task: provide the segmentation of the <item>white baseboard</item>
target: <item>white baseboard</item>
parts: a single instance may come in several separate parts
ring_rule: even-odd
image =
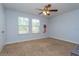
[[[54,38],[60,40],[67,41],[65,42],[70,42],[75,44],[79,44],[78,42],[71,41],[67,39],[58,37],[52,36],[50,36],[50,38]]]
[[[5,43],[7,44],[11,44],[21,42],[27,41],[36,40],[46,38],[48,37],[43,37],[41,38],[34,38],[26,40],[26,39],[16,41],[10,42]]]
[[[26,40],[24,40],[26,39],[17,41],[9,42],[5,43],[7,44],[11,44],[21,42],[34,40],[47,38],[55,38],[56,39],[65,41],[77,44],[79,44],[78,42],[71,41],[67,39],[58,37],[52,36],[48,37],[44,37],[40,38],[34,38]]]

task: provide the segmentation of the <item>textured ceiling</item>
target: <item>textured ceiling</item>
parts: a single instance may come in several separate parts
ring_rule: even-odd
[[[27,13],[40,16],[49,17],[53,16],[53,17],[64,13],[78,9],[79,9],[79,4],[77,3],[52,3],[52,8],[54,9],[58,9],[58,12],[53,12],[52,11],[51,16],[38,15],[39,11],[38,12],[37,8],[42,8],[49,3],[5,3],[3,4],[5,8],[11,9],[19,11],[26,13]]]

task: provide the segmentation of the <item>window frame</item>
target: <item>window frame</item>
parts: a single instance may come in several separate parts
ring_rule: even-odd
[[[41,29],[41,24],[40,26],[41,22],[39,19],[33,18],[31,21],[31,25],[32,25],[31,29],[31,33],[35,34],[39,34],[41,31],[40,27]],[[33,19],[38,20],[39,20],[39,31],[35,33],[35,32],[32,31],[32,27],[33,27],[32,23]]]
[[[29,28],[30,23],[30,19],[28,17],[18,16],[17,25],[17,32],[19,35],[28,34],[30,33],[30,26]],[[27,31],[24,33],[19,33],[19,25],[20,27],[19,22],[19,17],[22,17],[24,20],[25,18],[28,19],[28,23],[29,21],[28,26],[28,33]],[[27,28],[27,25],[23,25],[26,26]]]

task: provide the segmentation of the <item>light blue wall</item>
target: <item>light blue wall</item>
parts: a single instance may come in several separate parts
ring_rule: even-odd
[[[5,20],[4,9],[2,4],[0,4],[0,52],[1,50],[5,44],[5,33],[2,33],[2,31],[5,31]]]
[[[51,37],[55,37],[55,38],[63,40],[72,42],[77,43],[79,43],[79,10],[74,10],[76,11],[73,11],[63,14],[59,16],[57,16],[53,18],[52,17],[49,21],[49,36]]]
[[[6,12],[7,26],[7,43],[10,43],[20,41],[28,40],[33,39],[44,38],[50,36],[48,37],[53,37],[59,39],[72,42],[75,43],[79,43],[79,10],[72,11],[55,17],[53,17],[50,19],[48,19],[48,20],[42,17],[31,15],[24,13],[19,12],[11,10],[8,10],[7,8]],[[30,32],[29,34],[19,35],[17,33],[17,22],[18,18],[17,20],[18,16],[22,16],[27,17],[31,20],[33,18],[35,18],[40,19],[41,23],[41,32],[37,34],[34,34]],[[48,32],[44,34],[43,32],[42,34],[43,30],[43,24],[47,24],[48,26],[47,25],[48,29]],[[30,31],[31,29],[31,22],[30,24]]]
[[[7,43],[11,43],[15,42],[28,40],[32,39],[36,39],[43,38],[47,37],[47,33],[43,33],[43,25],[46,24],[47,24],[47,20],[45,18],[37,16],[31,15],[24,13],[19,12],[12,10],[6,9],[6,13],[7,25]],[[40,33],[36,34],[31,33],[31,21],[30,23],[30,33],[28,34],[19,35],[17,32],[17,26],[18,16],[20,16],[27,17],[31,20],[32,18],[39,19],[41,23],[40,29],[41,27],[40,31],[41,29]]]

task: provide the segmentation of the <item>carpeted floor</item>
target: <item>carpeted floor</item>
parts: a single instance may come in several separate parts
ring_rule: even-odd
[[[75,45],[76,47],[76,44],[71,43],[59,40],[50,38],[45,39],[34,40],[22,42],[19,43],[9,44],[5,46],[0,54],[2,56],[69,56],[71,51],[72,50]]]

